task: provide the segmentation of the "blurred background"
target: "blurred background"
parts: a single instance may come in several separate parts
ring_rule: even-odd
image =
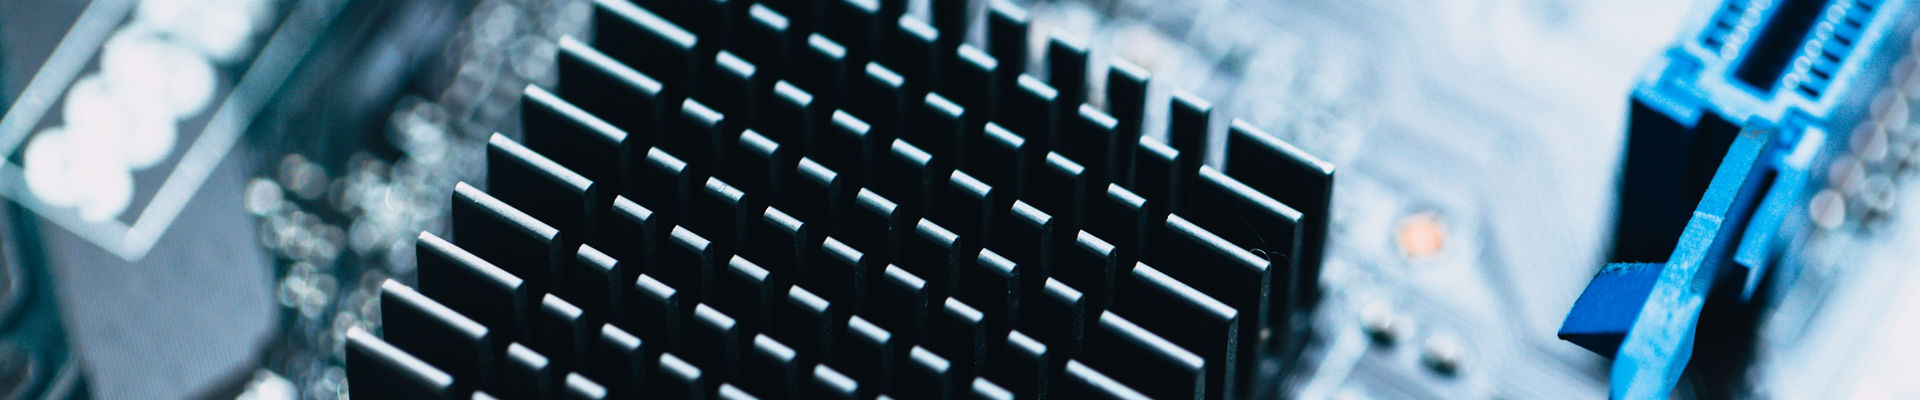
[[[485,140],[495,131],[518,137],[521,88],[553,82],[558,38],[591,35],[592,2],[583,0],[0,0],[0,198],[0,399],[345,398],[342,337],[350,327],[377,328],[378,286],[388,278],[411,281],[416,233],[448,231],[448,194],[456,182],[481,180]],[[1051,35],[1077,38],[1093,49],[1093,82],[1103,82],[1108,59],[1122,58],[1152,71],[1145,135],[1164,138],[1167,96],[1179,89],[1210,99],[1221,114],[1243,119],[1340,167],[1320,286],[1329,294],[1313,316],[1309,349],[1283,376],[1286,399],[1558,399],[1606,397],[1610,360],[1554,336],[1584,287],[1610,258],[1628,139],[1630,96],[1663,73],[1667,58],[1733,1],[1609,0],[1191,0],[1015,0],[1030,11],[1035,50]],[[1751,323],[1750,355],[1683,378],[1674,398],[1920,398],[1920,350],[1920,280],[1909,268],[1920,243],[1905,158],[1913,153],[1908,112],[1912,13],[1898,13],[1897,30],[1864,66],[1862,91],[1887,99],[1826,128],[1837,137],[1867,119],[1879,122],[1879,156],[1821,157],[1808,198],[1788,216],[1809,231],[1784,244],[1802,279],[1770,286],[1774,300]],[[911,1],[908,15],[927,14],[926,1]],[[984,40],[976,17],[970,41]]]

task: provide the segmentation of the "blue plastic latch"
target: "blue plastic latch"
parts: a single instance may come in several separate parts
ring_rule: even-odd
[[[1701,199],[1687,223],[1669,259],[1663,264],[1613,264],[1603,269],[1582,294],[1563,325],[1559,336],[1596,352],[1614,356],[1611,385],[1613,399],[1666,399],[1691,357],[1697,323],[1709,292],[1727,266],[1739,267],[1732,261],[1749,216],[1770,187],[1763,158],[1775,128],[1749,125],[1731,143]]]
[[[1572,342],[1601,355],[1612,358],[1645,303],[1664,264],[1658,263],[1614,263],[1606,266],[1595,276],[1574,304],[1558,333],[1559,338]]]

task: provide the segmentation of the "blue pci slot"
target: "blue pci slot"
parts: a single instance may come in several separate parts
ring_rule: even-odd
[[[1907,52],[1919,4],[1909,1],[1857,0],[1725,0],[1695,12],[1679,41],[1650,67],[1630,96],[1627,150],[1621,178],[1611,263],[1604,265],[1576,301],[1558,333],[1561,338],[1613,359],[1610,378],[1611,399],[1666,399],[1674,390],[1693,358],[1696,344],[1740,339],[1716,337],[1727,329],[1702,329],[1703,314],[1715,321],[1713,313],[1760,312],[1771,297],[1760,283],[1794,274],[1788,248],[1811,229],[1806,205],[1827,171],[1825,166],[1847,150],[1848,135],[1867,120],[1877,92],[1889,84],[1888,71]]]

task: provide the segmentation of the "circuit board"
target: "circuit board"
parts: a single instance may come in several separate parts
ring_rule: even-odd
[[[1765,32],[1774,9],[1817,14],[1852,1],[1457,1],[1062,1],[1012,2],[1031,14],[1029,70],[1044,70],[1048,40],[1063,37],[1090,48],[1090,82],[1105,82],[1111,58],[1151,70],[1143,135],[1167,141],[1168,103],[1177,91],[1210,99],[1217,116],[1207,137],[1208,165],[1222,167],[1230,115],[1338,166],[1316,307],[1293,324],[1311,327],[1299,358],[1278,366],[1278,398],[1594,398],[1619,388],[1615,361],[1556,336],[1597,273],[1620,257],[1622,223],[1637,95],[1659,91],[1684,52],[1746,54],[1725,32]],[[153,165],[130,169],[126,205],[34,186],[30,142],[57,129],[82,80],[113,72],[92,54],[115,32],[145,16],[133,2],[93,1],[83,8],[8,6],[67,16],[35,25],[0,17],[8,117],[0,123],[7,164],[0,167],[10,236],[35,237],[24,256],[10,238],[6,262],[59,305],[0,326],[7,337],[65,336],[44,349],[67,348],[89,366],[81,390],[106,398],[273,396],[338,399],[348,391],[343,344],[353,328],[378,330],[382,282],[416,280],[415,234],[450,232],[449,194],[457,182],[484,180],[486,142],[495,131],[517,139],[522,87],[554,84],[559,38],[591,35],[593,2],[574,0],[492,0],[377,4],[307,0],[264,3],[247,49],[219,62],[205,112],[183,117],[178,143]],[[1756,121],[1791,126],[1794,106],[1818,115],[1814,136],[1794,135],[1806,150],[1775,148],[1805,188],[1770,204],[1780,230],[1768,274],[1751,282],[1763,296],[1734,315],[1712,311],[1701,319],[1702,337],[1736,346],[1700,346],[1672,388],[1674,398],[1908,398],[1920,392],[1912,381],[1915,287],[1920,278],[1904,267],[1920,239],[1909,218],[1920,194],[1904,182],[1920,154],[1912,116],[1920,89],[1913,5],[1886,1],[1870,21],[1876,39],[1847,59],[1847,75],[1816,100],[1773,108],[1704,88],[1701,102],[1737,110],[1736,132]],[[986,18],[970,18],[968,42],[986,45]],[[1731,69],[1724,76],[1680,80],[1755,82],[1754,73]],[[201,367],[169,376],[146,366],[186,361]],[[908,16],[929,16],[931,1],[911,1]],[[1104,108],[1103,85],[1092,85],[1091,105]],[[24,386],[60,398],[64,385]],[[968,15],[985,16],[990,2],[974,1]],[[204,282],[222,282],[203,294],[183,295]],[[233,307],[204,308],[206,296]]]

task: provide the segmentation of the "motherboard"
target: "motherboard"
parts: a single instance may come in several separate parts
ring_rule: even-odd
[[[1913,398],[1920,277],[1907,269],[1920,242],[1911,177],[1920,161],[1920,6],[1885,0],[1518,1],[1244,0],[97,0],[0,5],[0,198],[0,399],[77,398],[956,398],[1562,399]],[[1007,292],[979,296],[973,270],[995,265],[1023,272]],[[821,303],[822,335],[792,333],[800,297]],[[768,255],[764,220],[787,221],[798,250]],[[605,294],[579,288],[596,262],[618,279]],[[648,291],[681,295],[659,315],[634,312]],[[524,282],[505,312],[482,297],[502,282]],[[1042,349],[1037,376],[1009,375],[1021,350]],[[619,236],[620,216],[645,223],[647,235]],[[822,276],[837,256],[866,273]],[[525,232],[547,232],[544,246],[525,247]],[[670,246],[703,247],[681,260]]]

